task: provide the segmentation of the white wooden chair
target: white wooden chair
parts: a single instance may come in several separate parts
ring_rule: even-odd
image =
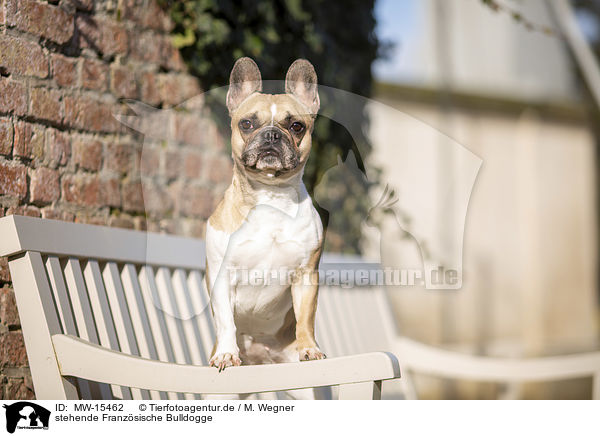
[[[600,400],[600,352],[592,352],[548,357],[515,359],[479,356],[433,347],[399,335],[385,290],[381,287],[322,287],[320,289],[316,324],[317,340],[324,350],[332,357],[363,353],[379,349],[390,350],[399,357],[402,368],[402,379],[390,382],[386,389],[384,398],[418,398],[417,391],[412,381],[416,373],[447,379],[494,382],[509,386],[507,398],[517,398],[519,383],[563,380],[590,377],[592,381],[592,397]],[[337,264],[323,265],[325,269],[329,268],[369,270],[374,265],[362,264],[356,259],[344,266],[339,258],[332,260]]]
[[[0,256],[7,255],[37,399],[198,399],[203,394],[245,394],[337,385],[340,399],[380,399],[382,381],[399,378],[400,372],[397,359],[391,353],[377,352],[308,362],[228,368],[223,373],[206,366],[213,345],[214,331],[207,296],[202,285],[205,258],[203,241],[120,229],[16,216],[0,218]]]

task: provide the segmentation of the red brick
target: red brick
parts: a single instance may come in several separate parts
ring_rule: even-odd
[[[107,224],[107,218],[103,215],[99,216],[91,212],[91,213],[87,211],[83,212],[77,213],[74,221],[77,223],[81,223],[88,224],[106,226]]]
[[[27,366],[28,364],[25,346],[21,332],[13,331],[9,331],[0,336],[0,367],[12,367]]]
[[[141,100],[151,105],[157,105],[161,102],[160,87],[159,77],[157,74],[150,72],[146,72],[141,74],[140,82],[140,86]]]
[[[41,47],[34,43],[24,39],[19,39],[3,34],[0,37],[0,66],[8,72],[23,75],[44,78],[48,77],[48,63],[47,58]]]
[[[127,133],[138,133],[134,136],[140,136],[139,133],[143,134],[145,139],[160,141],[161,145],[166,145],[165,141],[169,139],[171,122],[171,115],[173,111],[165,110],[158,110],[148,109],[142,105],[132,105],[138,107],[134,108],[138,115],[126,117],[123,126],[129,126]],[[120,107],[121,113],[125,112]]]
[[[53,168],[66,165],[68,163],[71,152],[70,138],[67,134],[58,130],[48,127],[46,135],[46,143],[45,164]]]
[[[144,6],[144,0],[119,0],[119,11],[122,19],[131,21],[135,21],[139,19],[138,16],[139,12]]]
[[[135,231],[136,230],[142,231],[146,231],[148,230],[147,225],[147,221],[145,217],[141,216],[137,216],[133,218]]]
[[[11,120],[7,119],[0,119],[0,154],[6,155],[10,155],[12,153],[13,143],[13,125]]]
[[[232,167],[233,165],[230,159],[226,156],[222,155],[219,155],[213,158],[212,158],[208,166],[209,168],[208,177],[210,182],[216,184],[223,183],[227,183],[231,181],[232,177]]]
[[[14,142],[13,155],[29,159],[39,159],[43,158],[44,152],[44,138],[45,134],[44,129],[42,126],[19,121],[14,125]]]
[[[130,212],[144,212],[144,201],[141,182],[137,181],[138,182],[129,182],[124,185],[122,189],[122,196],[123,210]]]
[[[210,133],[210,129],[208,127],[209,121],[204,117],[199,114],[177,114],[174,118],[174,126],[173,135],[176,142],[189,145],[203,146],[209,142],[207,137]]]
[[[205,239],[206,235],[206,222],[194,219],[189,224],[187,234],[191,237],[202,239]]]
[[[164,42],[164,36],[151,31],[140,32],[136,30],[130,33],[129,37],[130,45],[130,57],[134,60],[156,65],[160,65],[162,58],[162,46]]]
[[[50,58],[52,75],[57,84],[63,87],[77,86],[77,59],[71,58],[58,54],[52,53]]]
[[[146,12],[143,23],[144,27],[151,28],[168,33],[173,29],[174,25],[170,18],[168,13],[168,9],[161,7],[156,0],[150,0],[147,4]]]
[[[160,164],[160,154],[158,150],[154,148],[144,145],[141,152],[140,161],[140,174],[145,177],[148,177],[158,175]]]
[[[202,172],[202,161],[203,161],[201,153],[197,152],[189,152],[185,158],[184,167],[184,171],[185,177],[192,179],[200,179]]]
[[[108,221],[109,217],[104,214],[99,215],[91,213],[80,213],[76,215],[75,223],[83,223],[87,224],[103,226],[107,226]]]
[[[81,175],[63,175],[62,180],[62,198],[66,201],[72,203],[91,206],[98,205],[99,193],[99,183],[97,177],[92,178]]]
[[[11,282],[11,278],[9,269],[8,265],[8,261],[6,257],[0,257],[0,283],[6,283]]]
[[[33,171],[31,178],[30,189],[30,200],[33,204],[40,205],[44,205],[52,202],[58,199],[60,194],[59,179],[59,175],[57,171],[43,167],[41,167]]]
[[[206,115],[202,115],[203,110],[205,113],[206,105],[205,100],[205,96],[202,92],[185,101],[183,105],[181,105],[181,109],[185,109],[189,114],[193,114],[196,116],[203,116],[207,121],[208,119]]]
[[[197,78],[183,74],[160,74],[160,81],[161,85],[160,90],[161,100],[168,105],[174,106],[182,103],[188,99],[197,96],[201,92]]]
[[[111,73],[111,90],[114,95],[118,97],[129,98],[134,99],[138,97],[137,86],[135,74],[131,68],[119,66],[113,66]]]
[[[174,47],[169,36],[150,31],[138,31],[136,30],[131,32],[129,36],[130,44],[130,55],[132,59],[162,67],[166,70],[173,71],[185,71],[187,67],[178,49]]]
[[[16,215],[32,217],[41,217],[41,213],[39,208],[35,206],[29,205],[23,205],[10,207],[6,210],[6,215]]]
[[[20,320],[19,318],[13,289],[6,285],[0,289],[0,323],[7,326],[11,327],[16,326],[20,326]]]
[[[90,48],[98,52],[101,52],[102,40],[102,31],[100,26],[94,17],[87,15],[77,15],[75,23],[76,30],[77,28],[79,48]]]
[[[64,44],[71,39],[74,29],[74,17],[59,7],[46,4],[31,0],[5,0],[6,4],[6,22],[8,26],[49,39],[60,44]]]
[[[216,150],[223,152],[223,151],[227,150],[228,146],[226,142],[225,136],[220,132],[216,125],[211,126],[212,133],[210,142],[208,145]]]
[[[101,54],[108,56],[113,56],[117,54],[126,54],[128,47],[128,36],[126,30],[120,25],[110,20],[104,19],[100,19],[85,15],[79,15],[76,20],[76,25],[79,35],[79,44],[81,48],[89,48]]]
[[[168,234],[176,234],[181,235],[183,231],[182,225],[182,221],[179,219],[162,219],[159,224],[160,224],[160,232]]]
[[[83,87],[89,89],[101,91],[105,91],[107,89],[108,75],[109,69],[107,65],[100,61],[92,59],[84,59],[82,65],[81,82]]]
[[[122,18],[136,23],[141,25],[141,27],[156,30],[160,32],[168,32],[172,29],[173,25],[165,9],[161,8],[156,0],[151,0],[147,2],[143,2],[139,0],[122,0],[120,3],[120,9]]]
[[[61,123],[63,118],[63,113],[62,96],[60,92],[56,90],[51,90],[43,88],[32,88],[30,92],[30,108],[29,115],[34,118],[53,122],[57,124]]]
[[[113,207],[121,207],[121,196],[120,185],[119,180],[115,179],[109,179],[107,180],[103,180],[99,182],[99,201],[100,205],[108,206]]]
[[[160,66],[168,70],[173,71],[185,71],[187,67],[181,55],[180,51],[173,46],[170,38],[166,37],[163,40],[160,48],[161,52],[160,62]]]
[[[104,54],[126,54],[128,50],[128,33],[123,27],[118,24],[110,22],[103,24],[105,25],[103,39]]]
[[[177,206],[178,211],[183,215],[191,217],[197,217],[207,219],[211,214],[213,210],[213,198],[208,188],[191,186],[183,186],[179,192]]]
[[[111,216],[109,223],[109,226],[114,227],[129,229],[134,229],[135,225],[134,221],[131,217],[127,216]]]
[[[183,164],[182,153],[178,150],[169,150],[164,153],[164,175],[169,179],[175,179],[179,177],[181,173]]]
[[[0,97],[0,112],[8,113],[12,113],[23,116],[27,113],[27,88],[21,83],[0,77]],[[2,58],[2,54],[0,51],[0,61]],[[1,60],[0,65],[2,65]]]
[[[31,377],[27,377],[21,378],[20,377],[16,378],[11,377],[7,378],[2,382],[3,386],[3,398],[7,399],[16,400],[34,400],[35,396],[33,388],[33,385],[31,381]]]
[[[72,221],[75,219],[75,215],[60,209],[56,209],[52,207],[47,207],[41,210],[42,214],[42,218],[49,220]]]
[[[72,222],[76,217],[71,213],[63,210],[51,208],[45,208],[41,210],[42,218],[46,219],[50,219],[66,221]]]
[[[113,171],[118,173],[125,174],[132,170],[133,164],[133,157],[134,147],[130,144],[126,144],[112,143],[107,146],[106,160],[105,165],[105,170]]]
[[[91,140],[80,139],[73,142],[73,157],[74,161],[80,168],[91,171],[99,171],[102,165],[102,153],[103,149],[101,141]]]
[[[91,98],[82,96],[78,97],[73,97],[69,96],[64,98],[65,115],[64,122],[69,126],[83,130],[95,132],[116,132],[121,128],[117,121],[113,116],[113,106],[108,104],[97,101]]]
[[[146,211],[164,214],[173,208],[173,202],[171,197],[167,191],[162,187],[150,182],[143,182],[144,205]]]

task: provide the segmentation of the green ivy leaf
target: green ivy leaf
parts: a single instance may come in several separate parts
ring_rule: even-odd
[[[196,42],[196,38],[195,34],[191,28],[187,28],[185,31],[185,34],[174,34],[171,39],[174,47],[180,49],[184,47],[192,46]]]

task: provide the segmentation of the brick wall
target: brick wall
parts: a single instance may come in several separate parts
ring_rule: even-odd
[[[197,81],[188,74],[179,53],[169,42],[171,22],[154,0],[66,0],[56,1],[24,0],[0,0],[0,216],[14,214],[203,237],[205,221],[231,178],[231,161],[214,125],[207,123],[197,99],[188,109],[164,112],[173,133],[169,140],[146,138],[118,122],[112,115],[128,111],[123,99],[134,99],[155,107],[167,108],[177,105],[200,92]],[[21,399],[34,397],[6,258],[0,258],[0,399]]]

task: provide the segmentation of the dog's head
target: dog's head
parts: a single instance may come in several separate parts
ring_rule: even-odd
[[[303,170],[311,148],[311,135],[314,123],[320,104],[317,88],[317,76],[311,63],[303,59],[298,59],[290,66],[286,75],[285,94],[263,94],[261,74],[255,62],[249,58],[241,58],[235,64],[230,76],[230,85],[227,95],[227,106],[231,117],[232,137],[232,156],[239,169],[249,178],[270,184],[276,184],[286,181]]]

